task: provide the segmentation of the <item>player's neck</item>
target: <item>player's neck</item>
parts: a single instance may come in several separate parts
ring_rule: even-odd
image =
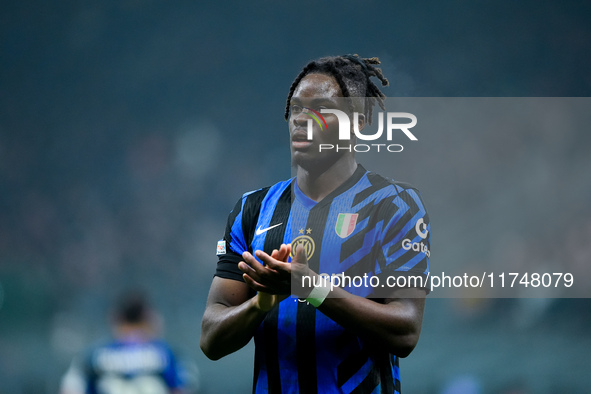
[[[300,166],[297,167],[297,181],[299,189],[308,197],[316,202],[320,201],[336,189],[352,176],[357,168],[357,162],[353,159],[340,160],[335,163],[326,170],[317,172],[307,170]]]

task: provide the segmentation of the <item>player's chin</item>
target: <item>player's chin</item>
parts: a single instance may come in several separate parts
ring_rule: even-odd
[[[300,165],[304,167],[314,166],[315,167],[321,167],[329,165],[337,161],[348,153],[345,149],[341,149],[341,151],[333,150],[320,151],[320,145],[315,144],[306,149],[292,149],[291,153],[292,157],[292,165]]]
[[[318,160],[318,156],[317,147],[315,151],[315,149],[311,146],[306,148],[297,148],[291,147],[291,160],[293,166],[301,166],[307,164],[312,163]]]

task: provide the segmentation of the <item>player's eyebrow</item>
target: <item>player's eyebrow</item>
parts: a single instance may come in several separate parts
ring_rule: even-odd
[[[337,104],[333,98],[327,97],[315,97],[311,98],[305,98],[305,102],[310,105],[313,106],[317,106],[325,104],[326,105],[334,106]],[[292,97],[291,101],[289,102],[292,104],[300,104],[304,101],[300,98],[298,97]]]

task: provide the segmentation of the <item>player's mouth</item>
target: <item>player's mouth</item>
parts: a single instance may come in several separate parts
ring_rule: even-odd
[[[312,146],[313,142],[312,140],[308,140],[307,136],[307,132],[302,130],[297,130],[291,134],[291,143],[293,148],[296,149],[306,149]]]

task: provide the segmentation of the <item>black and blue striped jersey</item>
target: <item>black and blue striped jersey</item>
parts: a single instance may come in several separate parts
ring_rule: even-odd
[[[318,203],[303,194],[293,179],[243,195],[229,215],[224,239],[218,242],[218,261],[216,276],[242,281],[242,273],[237,266],[244,251],[263,250],[269,254],[283,243],[303,244],[311,269],[318,273],[343,274],[350,277],[377,276],[383,285],[388,276],[403,276],[412,275],[427,279],[429,267],[430,222],[419,192],[409,185],[396,182],[367,171],[360,165],[348,180]],[[255,334],[255,364],[253,393],[400,393],[399,363],[396,356],[367,345],[364,340],[335,322],[303,300],[289,297],[268,313]],[[356,286],[350,283],[343,288],[352,294],[378,299],[382,297],[377,288],[370,286]]]

